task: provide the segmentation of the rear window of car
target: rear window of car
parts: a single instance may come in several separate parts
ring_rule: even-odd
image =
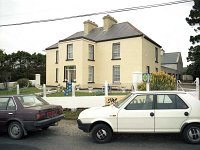
[[[19,101],[20,101],[23,106],[23,107],[27,108],[25,107],[30,107],[39,106],[46,105],[46,103],[42,100],[35,96],[18,96]]]

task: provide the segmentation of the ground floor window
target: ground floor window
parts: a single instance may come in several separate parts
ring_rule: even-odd
[[[114,65],[113,68],[113,83],[120,83],[120,66],[118,65]]]
[[[94,66],[89,66],[88,71],[88,82],[94,82]]]
[[[71,82],[76,82],[76,66],[64,66],[64,81]]]

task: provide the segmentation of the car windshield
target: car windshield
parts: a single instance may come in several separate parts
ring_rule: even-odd
[[[114,104],[115,107],[120,108],[129,98],[130,97],[134,94],[131,93],[129,94],[122,99],[123,100],[118,101],[115,103]]]
[[[18,98],[21,103],[24,107],[30,107],[39,106],[46,105],[46,103],[44,101],[33,95],[29,95],[31,96],[18,96]]]

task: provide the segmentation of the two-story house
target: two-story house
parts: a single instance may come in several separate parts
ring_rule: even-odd
[[[46,84],[53,86],[60,84],[64,86],[66,81],[70,82],[74,82],[84,88],[91,86],[95,88],[101,87],[107,80],[109,84],[116,85],[131,85],[133,80],[132,78],[134,72],[140,72],[142,73],[160,71],[161,69],[161,46],[147,36],[128,22],[118,23],[112,16],[106,15],[108,16],[103,17],[103,27],[100,27],[95,23],[89,20],[84,22],[84,30],[76,33],[66,38],[61,40],[57,43],[47,48],[46,49]]]

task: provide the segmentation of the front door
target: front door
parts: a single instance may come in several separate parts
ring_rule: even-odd
[[[155,115],[153,104],[154,100],[153,95],[138,95],[131,100],[129,104],[120,110],[118,114],[118,132],[148,132],[150,133],[154,132],[154,125]]]
[[[0,130],[5,131],[7,129],[6,125],[7,121],[15,116],[16,108],[15,104],[12,98],[10,97],[0,97]]]

